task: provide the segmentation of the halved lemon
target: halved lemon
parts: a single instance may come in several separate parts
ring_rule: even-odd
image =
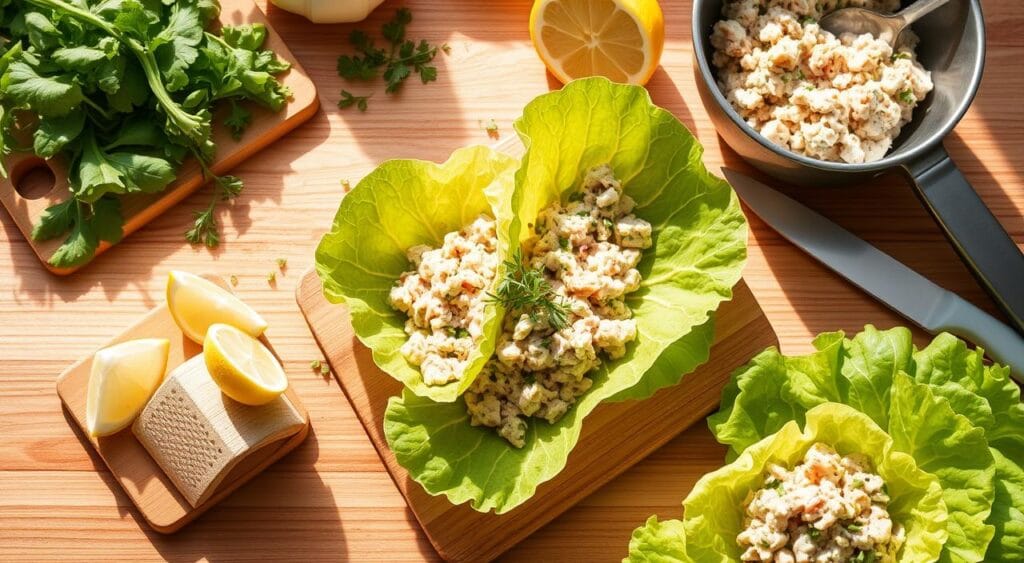
[[[92,436],[106,436],[116,433],[131,424],[145,406],[162,381],[166,368],[169,350],[169,341],[165,339],[140,339],[121,343],[98,351],[93,358],[87,391],[86,418],[87,429]]]
[[[175,321],[187,337],[198,343],[203,343],[210,326],[217,323],[229,324],[254,337],[260,336],[267,328],[267,322],[250,307],[229,291],[200,276],[180,271],[172,271],[169,275],[166,293],[168,306]]]
[[[531,38],[539,56],[554,76],[564,83],[578,78],[599,75],[617,82],[643,85],[648,81],[658,67],[664,46],[664,17],[657,0],[536,0],[532,9],[530,23]]]
[[[204,359],[208,372],[224,393],[233,399],[244,404],[256,406],[268,403],[286,390],[288,383],[284,370],[274,355],[262,343],[246,333],[232,326],[224,324],[214,324],[208,329],[204,345]]]

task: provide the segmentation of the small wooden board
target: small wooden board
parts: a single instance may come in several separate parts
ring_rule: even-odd
[[[211,167],[214,173],[223,174],[280,138],[314,115],[320,105],[315,85],[281,38],[268,23],[264,14],[251,0],[221,0],[221,24],[263,23],[267,25],[268,34],[265,48],[273,50],[279,58],[290,63],[292,68],[278,78],[292,90],[293,97],[281,111],[276,113],[253,104],[245,104],[252,112],[252,122],[240,141],[233,140],[227,130],[219,125],[214,128],[214,139],[218,148],[215,160]],[[54,268],[48,261],[64,239],[35,242],[30,235],[44,209],[70,198],[66,169],[59,159],[43,160],[30,153],[17,153],[7,159],[11,174],[9,178],[0,178],[0,200],[42,263],[55,274],[67,275],[82,267]],[[200,167],[194,159],[188,159],[178,172],[178,179],[160,194],[143,194],[122,197],[122,213],[125,219],[124,234],[129,235],[187,197],[205,184]],[[35,199],[24,198],[16,189],[17,182],[30,171],[39,167],[49,167],[55,178],[55,184],[49,192]],[[110,243],[102,242],[96,252],[96,256],[110,248]],[[218,123],[220,116],[215,114],[214,123]]]
[[[92,359],[92,354],[67,369],[58,379],[57,392],[67,412],[76,424],[83,440],[94,448],[148,524],[160,533],[173,533],[219,502],[300,444],[309,433],[309,414],[290,385],[284,396],[299,412],[306,423],[298,432],[254,452],[241,461],[224,477],[215,493],[195,508],[179,493],[172,482],[129,428],[108,437],[99,438],[91,437],[86,429],[85,406]],[[164,303],[105,346],[139,338],[165,338],[171,340],[167,369],[168,374],[189,359],[202,353],[202,347],[184,336],[173,319]],[[216,284],[227,287],[221,278],[207,276]],[[265,335],[262,340],[273,351]]]
[[[322,294],[322,285],[315,271],[304,275],[295,297],[316,339],[382,460],[437,552],[449,561],[490,561],[538,529],[697,422],[718,406],[722,389],[731,372],[766,347],[778,344],[770,324],[744,281],[735,286],[733,300],[721,306],[717,316],[715,340],[709,361],[675,387],[664,389],[648,400],[601,405],[585,420],[582,435],[564,470],[552,480],[540,486],[534,498],[505,515],[472,511],[468,504],[452,505],[445,496],[431,497],[401,467],[388,447],[383,432],[383,417],[388,397],[400,394],[402,385],[375,366],[370,351],[357,340],[344,306],[330,304]]]

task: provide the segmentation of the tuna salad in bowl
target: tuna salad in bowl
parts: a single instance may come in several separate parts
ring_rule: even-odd
[[[775,145],[815,159],[853,164],[879,161],[887,154],[904,126],[910,122],[915,109],[933,89],[931,75],[916,58],[917,37],[909,30],[901,36],[902,43],[895,49],[886,41],[867,34],[857,35],[845,33],[838,37],[820,27],[818,20],[837,8],[856,6],[887,13],[899,11],[899,0],[724,0],[721,20],[714,25],[710,40],[714,50],[711,61],[717,72],[717,82],[729,103],[748,125]]]
[[[707,419],[714,437],[728,448],[725,466],[701,478],[684,501],[683,520],[650,519],[634,532],[629,548],[629,561],[702,561],[849,562],[1024,561],[1024,410],[1019,389],[1004,366],[985,364],[983,350],[973,350],[950,334],[941,334],[923,349],[915,348],[910,330],[902,328],[880,331],[870,326],[850,339],[839,333],[824,333],[815,340],[813,354],[786,357],[770,347],[734,373],[723,392],[721,409]]]

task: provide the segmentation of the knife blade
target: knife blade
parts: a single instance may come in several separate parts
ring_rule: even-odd
[[[930,333],[949,332],[981,346],[992,359],[1010,367],[1014,379],[1024,384],[1024,339],[1013,329],[952,292],[943,288],[821,215],[767,185],[734,170],[723,168],[724,175],[748,207],[783,237],[896,312]]]

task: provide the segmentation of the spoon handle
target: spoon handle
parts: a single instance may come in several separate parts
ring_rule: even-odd
[[[950,0],[918,0],[897,14],[904,20],[904,25],[910,25],[931,12],[947,3]]]

